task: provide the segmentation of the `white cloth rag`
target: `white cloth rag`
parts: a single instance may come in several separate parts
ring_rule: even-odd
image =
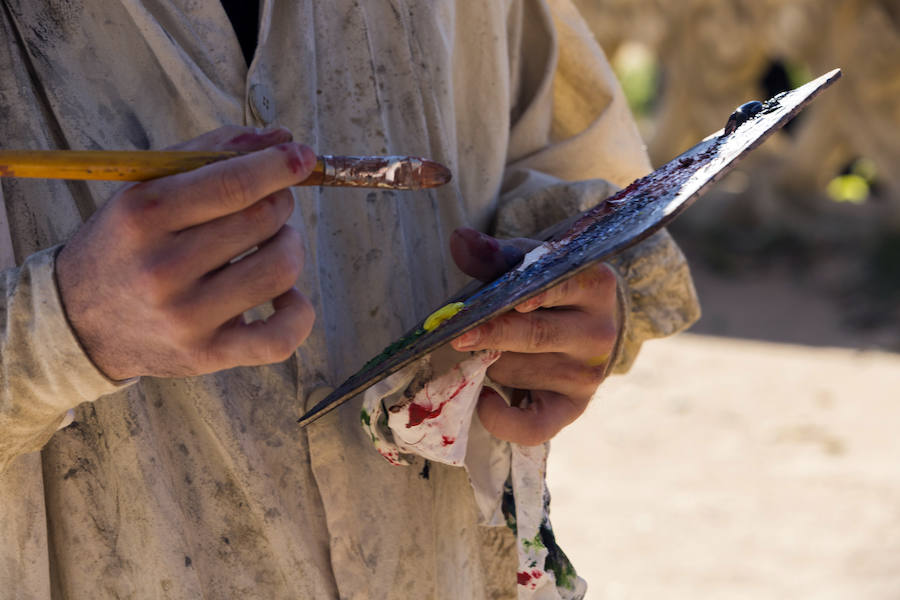
[[[545,478],[549,443],[530,447],[502,441],[492,436],[473,415],[483,386],[491,387],[509,402],[508,389],[493,382],[486,375],[487,370],[502,354],[498,351],[483,351],[469,354],[460,362],[460,354],[445,346],[374,385],[365,392],[361,420],[377,451],[393,465],[409,465],[409,455],[466,468],[483,525],[508,525],[516,535],[518,555],[518,600],[568,600],[584,598],[586,586],[556,543],[549,520],[549,494]]]

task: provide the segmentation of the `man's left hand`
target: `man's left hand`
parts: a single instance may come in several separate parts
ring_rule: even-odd
[[[518,305],[514,309],[471,330],[450,343],[458,351],[494,349],[503,351],[502,357],[489,368],[488,375],[496,382],[515,389],[514,398],[531,398],[521,406],[510,406],[496,393],[486,387],[477,406],[478,415],[485,428],[498,438],[525,445],[535,445],[545,442],[580,416],[603,379],[618,335],[617,280],[613,271],[607,264],[598,264]],[[501,241],[471,229],[456,229],[451,238],[451,252],[457,264],[466,274],[488,282],[515,265],[528,250],[540,244],[536,241],[523,239]]]

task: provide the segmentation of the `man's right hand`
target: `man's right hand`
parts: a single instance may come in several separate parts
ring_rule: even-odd
[[[173,377],[204,374],[236,366],[265,364],[285,360],[309,336],[315,317],[312,305],[294,286],[303,266],[303,244],[298,232],[285,224],[293,209],[293,199],[288,187],[307,178],[317,161],[311,148],[291,142],[291,134],[283,128],[261,132],[244,127],[224,127],[172,149],[183,150],[240,150],[248,154],[176,175],[124,187],[81,227],[57,258],[57,279],[68,319],[91,360],[111,379],[119,380],[145,375]],[[243,312],[271,300],[276,311],[266,321],[244,322]],[[258,250],[236,262],[229,261],[256,246]]]

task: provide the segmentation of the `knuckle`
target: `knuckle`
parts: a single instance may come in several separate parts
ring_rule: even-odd
[[[555,329],[549,321],[534,313],[529,320],[529,325],[527,337],[527,343],[530,348],[535,349],[548,349],[554,347],[556,339],[556,333]]]
[[[289,358],[296,349],[299,344],[295,342],[295,337],[292,335],[280,335],[273,336],[268,340],[264,347],[262,357],[265,362],[270,363],[280,362]]]
[[[277,198],[271,196],[254,204],[240,212],[240,223],[238,226],[238,233],[243,234],[248,231],[252,231],[273,234],[282,226],[285,219],[284,212],[279,203]]]
[[[146,303],[152,306],[159,307],[165,305],[169,300],[173,292],[172,277],[172,267],[165,262],[157,262],[142,267],[137,275],[135,287],[140,298]]]
[[[253,170],[241,160],[235,160],[230,169],[220,171],[215,185],[218,195],[226,205],[240,206],[246,203],[248,199],[252,197],[256,176]]]
[[[480,333],[479,345],[483,346],[502,345],[502,342],[507,341],[508,333],[508,325],[507,327],[508,316],[502,315],[480,325],[478,329]]]
[[[193,346],[184,353],[185,358],[184,361],[188,375],[208,373],[234,366],[237,366],[231,357],[221,348],[214,343],[206,342],[208,343]]]
[[[232,124],[219,127],[208,134],[208,138],[205,136],[201,136],[198,141],[202,140],[201,144],[203,148],[218,149],[226,147],[229,141],[240,135],[247,133],[251,133],[255,130],[251,127],[235,125]]]
[[[295,280],[299,278],[303,272],[305,267],[305,248],[302,240],[298,238],[296,244],[292,249],[290,253],[294,261]]]
[[[111,200],[108,211],[108,215],[117,234],[126,239],[141,239],[149,229],[149,224],[155,222],[160,202],[156,195],[145,195],[135,191],[127,190],[120,195]]]
[[[292,287],[296,281],[300,272],[298,259],[287,252],[278,252],[268,261],[260,273],[260,285],[267,293],[280,293]]]
[[[165,323],[167,336],[172,344],[176,347],[188,352],[195,345],[196,335],[197,320],[193,312],[183,307],[173,307],[166,311]]]
[[[576,388],[582,390],[584,395],[591,395],[604,380],[603,373],[604,369],[602,366],[596,367],[592,367],[582,366],[571,370],[569,374],[570,381],[574,383]]]
[[[611,267],[605,264],[601,264],[599,269],[597,278],[604,293],[614,298],[615,297],[618,284],[618,277]]]
[[[557,305],[565,304],[565,301],[573,296],[581,285],[580,277],[576,276],[576,277],[568,279],[556,286],[548,290],[548,294],[553,303]]]
[[[236,125],[234,124],[229,124],[214,130],[216,137],[223,140],[245,133],[252,133],[256,131],[254,127]]]
[[[613,319],[604,319],[603,321],[592,328],[592,339],[595,345],[600,347],[599,349],[605,352],[610,351],[615,344],[618,337],[618,328]]]
[[[581,285],[592,293],[605,293],[614,288],[616,280],[615,276],[607,265],[602,264],[588,270],[580,279]]]
[[[302,236],[296,229],[290,226],[283,226],[282,231],[286,252],[296,261],[298,265],[302,265],[305,250]]]

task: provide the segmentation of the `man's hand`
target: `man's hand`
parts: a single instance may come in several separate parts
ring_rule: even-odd
[[[478,415],[485,428],[498,438],[526,445],[535,445],[545,442],[581,415],[603,378],[617,338],[617,319],[616,276],[610,267],[601,263],[516,306],[514,310],[499,316],[467,332],[451,343],[459,351],[495,349],[504,351],[500,359],[489,368],[488,374],[494,381],[519,390],[529,390],[531,401],[523,408],[507,405],[499,395],[488,389],[483,392],[477,407]],[[451,252],[458,266],[466,273],[482,280],[493,279],[515,265],[527,250],[538,245],[536,241],[521,239],[499,241],[471,229],[457,229],[451,238]]]
[[[172,176],[125,186],[82,226],[57,257],[57,280],[68,319],[92,361],[110,378],[119,380],[141,375],[184,376],[208,373],[234,366],[264,364],[286,359],[309,335],[315,316],[310,302],[294,287],[303,265],[303,243],[297,231],[285,224],[293,209],[293,199],[288,187],[307,178],[317,160],[311,149],[291,142],[291,133],[283,129],[263,131],[234,126],[221,128],[173,149],[182,150],[239,150],[249,154]],[[241,313],[271,300],[276,312],[266,320],[246,324]],[[256,246],[258,250],[235,263],[229,261]]]

